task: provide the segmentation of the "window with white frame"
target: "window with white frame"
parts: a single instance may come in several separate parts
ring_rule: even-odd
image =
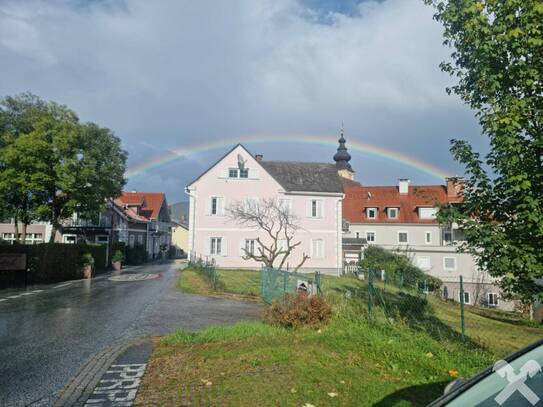
[[[470,293],[465,291],[463,292],[464,296],[464,304],[470,304]],[[461,293],[459,293],[459,301],[463,300],[462,299],[461,295],[463,294]]]
[[[487,293],[488,305],[491,306],[498,306],[498,293]]]
[[[139,245],[143,244],[143,234],[139,234],[138,237],[138,244],[141,244]]]
[[[245,255],[249,254],[254,255],[256,251],[257,246],[257,242],[256,239],[245,239],[245,241],[243,255]]]
[[[249,170],[248,168],[244,168],[239,170],[239,177],[242,178],[248,178],[249,176]]]
[[[408,232],[406,231],[402,231],[398,232],[398,243],[408,243]]]
[[[320,259],[324,258],[324,240],[322,239],[313,239],[311,242],[312,246],[311,247],[311,257],[313,258]]]
[[[417,266],[422,270],[430,270],[431,268],[431,261],[430,257],[426,256],[418,256],[417,259]]]
[[[287,240],[285,239],[279,239],[278,242],[278,247],[280,251],[286,251],[288,248]]]
[[[42,233],[27,233],[25,240],[25,244],[33,244],[42,243],[43,241],[43,237]],[[20,235],[19,235],[20,237],[22,236]]]
[[[444,228],[442,231],[443,242],[446,244],[451,243],[452,241],[452,230],[449,228]]]
[[[399,209],[397,208],[388,208],[387,211],[388,218],[393,219],[397,219],[398,217]]]
[[[229,178],[238,178],[239,171],[238,168],[231,168],[228,170]]]
[[[223,251],[222,237],[212,237],[210,240],[210,254],[213,255],[222,255]]]
[[[376,239],[376,232],[372,231],[367,231],[366,234],[366,239],[368,243],[375,243]]]
[[[222,216],[224,213],[224,198],[220,197],[211,197],[209,203],[209,208],[208,213],[211,215],[218,216]]]
[[[432,232],[428,231],[426,231],[425,234],[425,244],[431,244],[432,242]]]
[[[358,240],[360,237],[360,232],[356,232],[355,235],[355,236]]]
[[[109,240],[109,236],[105,235],[97,235],[95,238],[96,243],[99,244],[108,244]]]
[[[422,219],[435,219],[437,215],[437,208],[429,208],[419,207],[418,210],[419,218]]]
[[[366,215],[368,219],[375,219],[377,218],[378,210],[377,208],[366,208]]]
[[[15,240],[15,234],[13,233],[3,233],[2,237],[5,241],[13,243]]]
[[[73,234],[65,234],[62,239],[63,243],[69,244],[73,244],[77,243],[77,236]]]
[[[314,218],[322,218],[323,216],[323,210],[322,208],[323,204],[322,200],[314,199],[313,199],[309,201],[308,213],[309,217]]]
[[[131,234],[129,237],[129,245],[132,249],[134,247],[135,243],[135,235]]]
[[[292,213],[292,200],[290,199],[284,198],[280,198],[278,202],[279,202],[279,207],[289,212],[290,213]]]
[[[443,265],[444,269],[448,271],[452,271],[456,270],[457,267],[456,262],[456,258],[454,257],[444,257],[443,260]]]

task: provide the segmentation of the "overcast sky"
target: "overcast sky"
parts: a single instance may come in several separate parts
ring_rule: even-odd
[[[437,67],[451,52],[442,46],[442,27],[432,19],[433,10],[418,0],[357,1],[353,0],[51,0],[0,0],[0,96],[28,91],[71,107],[84,119],[112,129],[122,139],[129,156],[129,167],[162,155],[173,149],[187,148],[264,133],[269,135],[310,134],[337,139],[340,122],[344,121],[347,141],[357,140],[403,153],[434,165],[454,175],[463,172],[449,154],[449,138],[466,138],[481,150],[485,144],[471,111],[444,89],[452,80]],[[185,198],[183,187],[226,151],[222,148],[188,156],[130,178],[126,189],[165,191],[171,203]],[[360,152],[352,152],[357,179],[366,184],[396,184],[398,177],[408,177],[415,183],[440,183],[438,179],[406,165]],[[254,153],[263,153],[265,158],[330,162],[335,149],[318,145],[270,142],[246,145]]]

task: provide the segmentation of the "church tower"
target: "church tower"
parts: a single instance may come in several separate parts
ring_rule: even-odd
[[[351,155],[349,154],[345,145],[346,141],[344,137],[344,130],[342,125],[340,132],[340,137],[338,141],[339,142],[339,146],[336,153],[333,158],[336,163],[336,167],[338,171],[339,176],[346,178],[350,180],[354,180],[354,171],[351,166],[349,162],[351,159]]]

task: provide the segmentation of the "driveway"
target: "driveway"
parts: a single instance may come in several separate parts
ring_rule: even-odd
[[[199,330],[214,324],[231,324],[241,320],[259,319],[261,310],[257,304],[204,297],[182,293],[175,289],[180,263],[148,265],[124,272],[119,276],[108,274],[92,280],[82,280],[61,284],[34,287],[18,291],[0,291],[0,406],[51,405],[60,391],[69,380],[91,356],[105,348],[123,343],[128,340],[143,336],[167,334],[179,328],[190,330]]]

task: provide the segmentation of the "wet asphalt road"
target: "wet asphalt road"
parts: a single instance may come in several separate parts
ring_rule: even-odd
[[[106,347],[119,344],[136,337],[167,334],[180,327],[190,330],[198,330],[213,324],[229,324],[240,320],[257,319],[260,315],[260,307],[255,304],[196,296],[182,293],[175,289],[179,264],[150,265],[127,271],[122,274],[157,274],[158,278],[136,281],[110,281],[111,275],[100,276],[93,280],[81,280],[70,283],[33,287],[25,291],[0,291],[0,406],[47,406],[52,404],[59,393],[69,380],[92,355]]]

